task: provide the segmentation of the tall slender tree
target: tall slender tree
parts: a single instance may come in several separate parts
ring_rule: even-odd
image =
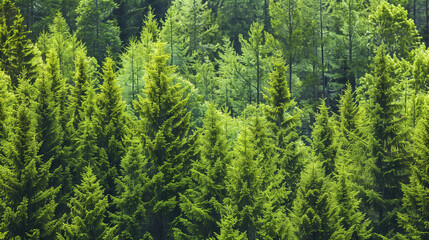
[[[164,43],[158,42],[155,46],[155,50],[146,66],[145,85],[144,91],[145,98],[139,96],[139,102],[135,101],[135,108],[141,117],[140,126],[144,133],[142,137],[145,144],[146,152],[150,164],[149,173],[149,178],[154,181],[152,189],[150,193],[150,199],[148,208],[149,224],[149,231],[155,239],[168,239],[169,234],[171,234],[171,221],[177,217],[179,213],[178,197],[186,188],[188,180],[188,173],[190,165],[184,148],[188,140],[187,136],[189,125],[190,114],[186,108],[188,96],[184,95],[184,90],[180,88],[180,84],[173,84],[174,72],[176,67],[167,65],[168,55],[164,53]]]
[[[31,87],[29,81],[21,80],[17,90],[19,94],[17,98],[18,102],[15,107],[14,116],[14,127],[9,139],[7,157],[6,161],[0,167],[1,171],[0,178],[0,190],[2,198],[2,217],[3,221],[0,225],[0,232],[3,237],[9,239],[25,239],[29,238],[38,239],[52,239],[58,235],[63,220],[55,218],[55,210],[57,205],[55,199],[60,187],[49,187],[49,183],[51,175],[50,169],[52,160],[43,161],[38,154],[40,147],[40,143],[36,141],[35,116],[33,103],[31,97],[26,95],[27,89]]]

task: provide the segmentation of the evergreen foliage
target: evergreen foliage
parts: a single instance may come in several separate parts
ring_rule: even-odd
[[[278,167],[285,170],[285,181],[289,190],[290,190],[294,193],[297,182],[298,183],[303,164],[301,158],[302,154],[302,150],[299,145],[300,140],[297,128],[299,127],[300,113],[295,110],[294,108],[296,104],[291,98],[286,79],[286,72],[287,68],[284,63],[280,58],[277,58],[274,63],[274,69],[270,74],[269,87],[267,90],[268,95],[264,95],[267,100],[266,114],[267,119],[271,124],[271,128],[276,141],[276,146],[279,153],[278,159]]]
[[[428,158],[427,153],[428,155],[429,128],[427,114],[427,102],[425,102],[425,113],[416,127],[414,135],[413,154],[416,161],[411,167],[412,171],[409,184],[402,184],[402,190],[404,194],[402,201],[403,207],[403,212],[398,213],[399,223],[406,231],[406,237],[409,239],[424,239],[429,237],[429,232],[427,226],[429,224],[429,220],[427,210],[428,205],[427,200],[429,196],[429,189]]]
[[[313,128],[312,137],[313,139],[312,146],[318,160],[322,163],[325,170],[326,175],[328,176],[335,172],[335,160],[337,152],[337,145],[335,137],[335,129],[329,117],[328,113],[328,109],[326,106],[325,101],[322,101],[322,103],[319,107],[319,112],[316,116],[316,119]]]
[[[331,188],[331,182],[325,175],[325,171],[321,162],[317,161],[308,164],[302,173],[300,181],[298,185],[297,196],[293,203],[291,218],[292,223],[295,229],[294,232],[295,236],[299,239],[330,239],[335,230],[339,230],[335,228],[338,220],[338,215],[332,201]]]
[[[0,239],[252,239],[429,239],[427,205],[429,183],[427,162],[429,53],[424,44],[429,38],[429,0],[391,0],[387,1],[351,0],[89,0],[0,0]]]
[[[36,55],[33,48],[33,45],[27,37],[29,32],[25,29],[24,20],[19,10],[11,0],[2,0],[0,7],[0,45],[2,46],[0,49],[0,68],[10,76],[11,80],[11,84],[14,88],[18,88],[18,79],[20,78],[23,71],[26,73],[26,77],[32,82],[34,82],[36,77],[36,71],[37,64]]]
[[[148,236],[147,229],[147,211],[145,207],[145,202],[148,201],[146,192],[151,183],[147,173],[148,163],[147,159],[144,157],[142,144],[135,140],[131,145],[121,162],[121,168],[120,175],[116,181],[116,196],[118,197],[113,198],[113,202],[118,210],[117,212],[113,214],[112,221],[118,228],[118,235],[120,239],[141,239],[145,236]]]
[[[399,207],[402,195],[401,188],[401,182],[406,183],[409,171],[408,166],[409,162],[406,150],[406,129],[404,125],[405,118],[400,116],[400,103],[397,102],[398,93],[395,88],[395,80],[392,76],[392,61],[385,52],[383,45],[377,50],[377,54],[374,60],[374,69],[371,75],[365,77],[370,81],[369,102],[368,106],[370,114],[370,125],[369,133],[371,138],[370,142],[374,181],[373,189],[378,196],[377,199],[372,200],[375,205],[375,209],[378,214],[376,221],[378,225],[375,229],[376,232],[385,235],[396,226],[396,220],[395,213]]]
[[[140,130],[145,130],[142,137],[146,148],[146,154],[151,167],[148,169],[149,177],[153,183],[150,194],[150,199],[148,208],[149,224],[149,231],[155,239],[168,239],[171,229],[170,222],[178,216],[179,210],[178,200],[179,194],[185,190],[189,180],[187,174],[190,167],[185,147],[187,142],[187,137],[190,115],[187,111],[186,106],[188,96],[184,95],[184,89],[181,89],[179,84],[173,84],[175,66],[167,66],[168,55],[164,53],[164,44],[160,42],[156,43],[155,52],[150,56],[150,60],[145,69],[147,73],[145,76],[145,87],[143,92],[147,98],[139,97],[139,101],[135,103],[135,108],[141,118]]]
[[[104,195],[104,191],[93,172],[91,167],[86,167],[82,176],[82,182],[74,190],[74,196],[70,199],[70,203],[68,205],[71,210],[70,215],[70,219],[68,223],[64,225],[64,231],[65,239],[85,239],[85,240],[101,238],[102,239],[119,239],[114,234],[116,227],[111,227],[105,222],[106,212],[109,203],[107,196]]]
[[[117,78],[114,63],[111,58],[107,58],[104,63],[103,68],[103,84],[100,88],[101,92],[97,97],[97,115],[95,121],[97,121],[97,128],[98,146],[104,149],[109,165],[109,174],[106,180],[108,186],[114,186],[114,180],[120,167],[121,160],[125,153],[125,144],[127,132],[125,113],[125,105],[122,99],[121,89],[117,83]],[[106,188],[109,193],[113,193],[114,189]]]
[[[7,157],[1,167],[0,187],[2,204],[2,221],[0,225],[1,237],[8,239],[52,239],[56,237],[62,225],[63,220],[55,217],[55,210],[57,205],[55,199],[60,187],[49,187],[49,183],[51,175],[50,171],[52,160],[44,161],[37,155],[41,144],[37,140],[35,114],[33,110],[33,103],[31,99],[23,93],[25,88],[29,87],[28,81],[21,81],[18,90],[18,101],[13,113],[14,123],[8,144]]]

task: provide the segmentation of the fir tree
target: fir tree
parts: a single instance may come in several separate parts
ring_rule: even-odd
[[[65,235],[66,239],[80,239],[84,240],[97,239],[119,239],[114,234],[116,227],[111,227],[104,221],[107,213],[106,210],[109,204],[107,196],[104,195],[104,189],[100,186],[99,182],[93,172],[91,167],[86,167],[82,175],[82,182],[74,190],[74,197],[70,199],[69,207],[71,211],[69,222],[64,225]]]
[[[246,232],[240,232],[240,231],[236,229],[236,227],[238,220],[236,216],[235,215],[236,210],[230,205],[226,205],[223,209],[222,219],[221,220],[218,224],[220,228],[220,234],[216,234],[217,239],[220,240],[247,240]]]
[[[178,199],[179,193],[183,193],[186,187],[188,180],[187,173],[190,167],[186,153],[189,149],[185,150],[187,139],[190,115],[187,111],[186,104],[188,99],[178,84],[173,85],[175,67],[167,65],[168,55],[164,53],[164,43],[158,42],[148,64],[146,66],[145,86],[144,93],[146,98],[139,96],[139,101],[135,103],[135,108],[141,117],[141,128],[144,132],[143,138],[147,152],[148,160],[151,166],[148,171],[150,179],[154,182],[149,208],[149,231],[155,239],[167,239],[171,229],[170,222],[177,217],[179,212]]]
[[[364,214],[360,211],[359,206],[361,199],[358,199],[357,196],[358,192],[353,189],[353,185],[349,178],[348,174],[344,168],[340,168],[339,172],[336,176],[336,190],[334,194],[335,204],[337,208],[339,221],[336,226],[335,232],[331,239],[369,239],[371,236],[370,221],[366,219]]]
[[[242,232],[247,232],[247,238],[253,240],[257,238],[257,220],[260,215],[260,203],[261,189],[263,182],[262,172],[260,168],[260,163],[261,159],[253,142],[253,135],[247,126],[244,126],[238,137],[237,143],[234,150],[235,154],[235,157],[232,161],[227,177],[228,181],[227,186],[228,194],[233,204],[237,205],[237,214],[238,220],[236,228]]]
[[[299,144],[300,139],[297,129],[300,124],[300,113],[294,109],[295,103],[291,98],[286,79],[286,72],[287,68],[281,58],[277,57],[274,62],[274,69],[270,74],[269,87],[267,90],[267,95],[263,95],[267,101],[267,105],[265,109],[268,122],[271,123],[270,127],[275,137],[275,144],[279,153],[277,167],[285,171],[287,188],[292,191],[292,195],[294,196],[296,184],[298,183],[303,165],[301,158],[302,154],[302,149],[300,149]]]
[[[98,135],[100,127],[97,116],[98,109],[95,102],[95,92],[90,86],[87,90],[87,97],[83,104],[83,119],[79,124],[74,136],[74,156],[73,160],[74,160],[72,169],[75,171],[75,177],[79,175],[86,166],[91,166],[95,174],[105,189],[109,187],[107,180],[107,176],[115,176],[112,172],[117,170],[111,169],[107,157],[106,150],[98,145]],[[78,179],[74,178],[74,182],[76,183]]]
[[[12,112],[12,108],[11,106],[14,100],[13,95],[9,93],[11,88],[10,83],[10,77],[4,73],[5,72],[0,71],[0,158],[5,157],[6,155],[8,137],[11,130],[11,124],[10,124]],[[4,159],[0,160],[0,164],[4,163],[3,160]]]
[[[25,25],[22,24],[24,20],[18,8],[9,0],[2,0],[0,7],[0,45],[2,46],[0,49],[0,66],[11,78],[11,86],[17,89],[19,81],[18,80],[24,72],[31,83],[34,83],[37,74],[36,65],[36,55],[33,48],[33,45],[27,37],[29,32],[25,30]]]
[[[398,215],[400,225],[406,230],[406,235],[407,239],[427,239],[429,236],[429,231],[427,227],[429,224],[429,217],[427,209],[429,208],[429,203],[427,200],[429,197],[429,180],[428,163],[429,129],[429,125],[427,98],[424,113],[417,125],[414,133],[413,154],[416,162],[411,166],[412,172],[409,184],[402,184],[402,190],[404,194],[402,201],[403,203],[403,209]]]
[[[135,140],[134,140],[121,162],[121,168],[120,175],[116,180],[116,195],[118,196],[113,198],[113,202],[117,208],[117,212],[113,214],[112,222],[118,226],[119,235],[121,239],[140,239],[144,236],[150,235],[147,232],[147,211],[145,207],[145,202],[149,200],[145,190],[150,185],[150,180],[147,173],[148,163],[147,159],[144,156],[142,144]]]
[[[181,201],[180,206],[184,216],[177,219],[177,224],[175,230],[175,234],[178,240],[187,236],[194,239],[204,239],[214,237],[214,234],[219,232],[216,222],[220,221],[220,215],[219,208],[226,194],[225,184],[226,182],[227,166],[230,162],[225,130],[221,122],[221,117],[215,106],[211,104],[209,106],[204,119],[203,128],[198,142],[199,154],[200,158],[192,164],[191,173],[191,183],[188,190],[180,197]]]
[[[109,171],[112,175],[107,176],[107,186],[114,186],[114,178],[115,178],[119,169],[121,160],[125,153],[125,143],[127,135],[125,112],[125,105],[122,99],[121,89],[117,83],[117,79],[114,67],[114,63],[111,58],[107,58],[104,63],[103,70],[103,84],[100,88],[101,92],[97,97],[97,115],[95,121],[97,121],[98,129],[98,146],[104,149],[107,155],[107,160],[109,163]],[[113,193],[114,189],[106,188],[108,193]]]
[[[327,176],[335,172],[335,161],[337,152],[337,148],[335,136],[335,130],[333,125],[329,117],[328,113],[328,109],[325,104],[325,101],[323,101],[319,108],[319,112],[316,116],[316,120],[313,127],[312,137],[313,139],[312,146],[315,152],[318,161],[322,162]]]
[[[17,90],[18,94],[18,102],[14,114],[14,127],[9,142],[6,162],[0,166],[1,171],[0,178],[0,190],[3,202],[2,221],[0,225],[0,231],[4,238],[11,239],[53,239],[59,232],[63,220],[55,218],[55,210],[57,205],[55,199],[60,187],[49,187],[51,160],[45,162],[37,155],[41,144],[36,141],[35,114],[33,111],[32,100],[27,96],[24,93],[30,84],[26,81],[21,81]]]
[[[298,185],[298,191],[297,196],[293,203],[292,213],[291,219],[295,229],[295,236],[299,239],[330,239],[335,230],[337,218],[332,202],[330,192],[331,188],[329,179],[325,175],[325,171],[322,166],[321,162],[317,161],[308,164],[302,173],[300,181]]]
[[[373,189],[378,197],[372,200],[376,211],[378,215],[374,222],[376,225],[375,232],[386,235],[397,226],[395,213],[399,207],[399,202],[402,197],[401,182],[405,182],[408,176],[408,161],[406,151],[406,129],[403,123],[405,118],[400,116],[400,106],[397,100],[398,94],[395,89],[395,81],[392,77],[392,60],[387,56],[383,46],[377,50],[377,54],[374,60],[374,71],[365,77],[371,82],[371,87],[369,93],[369,98],[368,110],[370,114],[370,124],[369,131],[372,162],[372,168],[374,180]]]
[[[89,68],[87,60],[85,55],[83,51],[79,52],[75,63],[75,67],[74,86],[71,90],[69,109],[69,113],[71,117],[69,125],[76,130],[79,124],[84,118],[84,114],[83,103],[86,99],[88,94],[88,89],[90,86],[89,72]]]

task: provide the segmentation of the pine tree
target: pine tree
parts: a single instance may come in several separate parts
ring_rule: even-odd
[[[103,239],[119,239],[114,234],[116,227],[111,227],[104,221],[107,213],[106,210],[109,204],[107,196],[104,195],[104,189],[101,187],[99,182],[93,172],[91,167],[86,167],[82,175],[82,182],[74,190],[74,197],[70,199],[69,207],[71,210],[69,222],[64,225],[65,235],[66,239],[78,239],[87,240],[100,238]]]
[[[402,197],[401,184],[405,182],[408,176],[408,162],[406,150],[406,128],[404,128],[404,122],[405,118],[400,116],[400,105],[397,101],[398,94],[395,89],[395,80],[392,76],[392,60],[387,56],[383,46],[377,50],[377,54],[374,60],[374,69],[372,73],[366,76],[367,81],[371,82],[369,93],[369,97],[368,110],[370,114],[370,124],[368,133],[370,141],[372,163],[374,196],[380,196],[372,200],[374,209],[378,215],[374,221],[376,225],[375,232],[386,236],[396,226],[396,222],[395,213],[399,207],[399,202]]]
[[[139,101],[135,103],[135,108],[141,118],[141,128],[144,132],[143,137],[145,144],[146,151],[151,168],[148,170],[150,179],[154,182],[149,209],[149,231],[155,239],[167,239],[171,229],[170,222],[178,216],[179,212],[178,199],[179,193],[183,193],[186,187],[188,180],[189,163],[188,163],[185,148],[187,141],[187,137],[190,115],[186,108],[188,98],[178,84],[173,85],[175,66],[167,66],[168,55],[164,53],[164,43],[158,42],[148,64],[146,65],[145,88],[143,92],[147,98],[139,97]]]
[[[62,219],[55,219],[55,210],[57,205],[55,199],[60,187],[49,187],[50,176],[51,176],[50,170],[52,159],[45,162],[37,155],[41,144],[36,141],[35,117],[32,100],[26,95],[27,89],[31,87],[28,81],[21,80],[17,90],[18,94],[18,104],[15,106],[13,131],[8,142],[8,149],[6,162],[0,166],[1,171],[0,178],[0,190],[2,198],[3,211],[1,212],[3,221],[0,225],[0,231],[2,236],[7,239],[52,239],[56,237],[62,224]]]
[[[371,236],[370,221],[366,219],[364,214],[360,211],[359,206],[361,199],[358,199],[357,196],[358,192],[354,190],[351,182],[345,168],[340,168],[336,176],[336,189],[334,194],[335,204],[337,206],[338,216],[339,221],[336,226],[336,230],[331,239],[369,239]]]
[[[249,32],[249,37],[247,40],[243,38],[243,34],[239,36],[241,46],[241,51],[243,52],[241,60],[244,66],[245,66],[244,71],[240,76],[244,82],[243,88],[247,88],[247,95],[248,103],[256,102],[256,104],[260,104],[262,101],[262,95],[268,74],[271,69],[269,57],[274,54],[273,45],[274,47],[274,40],[273,36],[264,30],[264,25],[257,22],[254,22],[251,26]]]
[[[407,239],[427,239],[429,236],[429,231],[427,227],[429,223],[428,207],[429,189],[428,157],[429,135],[429,124],[427,99],[426,98],[424,112],[414,131],[413,156],[414,154],[415,162],[411,167],[412,171],[409,184],[402,184],[402,190],[404,195],[402,200],[403,210],[398,215],[398,220],[402,228],[406,230],[406,235]]]
[[[225,130],[222,124],[220,115],[214,104],[210,104],[206,113],[204,120],[202,132],[198,141],[199,153],[200,158],[192,164],[191,173],[191,183],[188,190],[180,197],[181,202],[180,206],[184,216],[176,220],[178,223],[175,229],[175,234],[178,240],[187,236],[194,239],[204,239],[214,237],[216,233],[220,233],[216,223],[221,219],[219,208],[226,194],[225,184],[226,182],[227,166],[230,160]]]
[[[91,166],[95,174],[105,189],[109,187],[109,183],[107,181],[108,176],[112,176],[117,175],[111,172],[117,170],[110,168],[106,151],[108,150],[99,146],[99,141],[98,134],[101,128],[97,114],[99,110],[96,105],[95,94],[94,89],[90,86],[87,90],[87,97],[83,104],[83,120],[79,122],[77,130],[74,134],[73,145],[74,151],[73,166],[72,168],[75,172],[74,176],[79,178],[78,174],[81,173],[86,166]],[[75,177],[74,181],[76,184],[77,180]]]
[[[11,87],[10,84],[10,77],[4,73],[5,72],[0,71],[0,147],[0,158],[4,157],[6,156],[7,144],[8,137],[10,133],[11,129],[11,125],[10,123],[12,115],[12,110],[11,106],[14,100],[13,96],[10,92]],[[0,160],[0,164],[3,164],[3,160],[4,159]]]
[[[263,95],[267,101],[267,105],[265,110],[268,122],[270,122],[270,127],[275,137],[275,144],[279,153],[277,167],[285,170],[286,179],[285,180],[288,190],[292,191],[292,199],[295,192],[296,183],[297,185],[303,165],[301,158],[302,154],[299,144],[300,139],[297,130],[300,124],[300,113],[294,109],[295,103],[291,98],[286,79],[286,72],[287,68],[281,58],[277,57],[274,62],[274,69],[270,74],[269,87],[267,90],[267,95]]]
[[[109,163],[109,172],[114,175],[107,176],[107,186],[114,186],[114,180],[120,167],[121,160],[125,153],[125,143],[127,136],[127,131],[125,113],[125,105],[122,99],[121,89],[117,83],[117,76],[114,67],[114,61],[110,58],[106,58],[103,67],[103,84],[100,88],[101,92],[97,97],[97,114],[96,119],[98,127],[98,146],[104,149],[107,155],[107,160]],[[111,188],[106,188],[107,193],[113,193],[114,191],[113,187]]]
[[[247,238],[253,240],[257,238],[257,220],[260,215],[260,203],[261,189],[263,182],[262,172],[260,166],[261,156],[259,156],[255,145],[253,141],[254,137],[249,128],[245,125],[240,133],[234,150],[235,154],[235,158],[231,162],[231,166],[229,169],[227,176],[228,181],[226,186],[228,191],[228,195],[231,200],[237,207],[237,216],[238,220],[236,228],[242,232],[247,232]]]
[[[318,160],[318,161],[322,162],[327,176],[335,172],[335,161],[337,153],[337,145],[335,137],[335,130],[333,125],[329,117],[328,113],[328,109],[325,104],[325,101],[322,101],[322,103],[319,107],[319,112],[316,116],[316,120],[313,127],[312,137],[313,139],[312,146]]]
[[[76,20],[77,28],[76,34],[87,46],[90,55],[96,58],[99,63],[108,55],[115,56],[119,53],[121,44],[120,31],[116,21],[109,19],[113,11],[119,6],[112,0],[101,1],[95,0],[85,1],[87,0],[80,0],[79,5],[76,10],[78,16]]]
[[[139,140],[134,140],[121,162],[121,168],[120,175],[116,180],[116,197],[113,198],[113,202],[117,209],[112,218],[112,222],[117,225],[120,239],[142,239],[143,236],[149,235],[147,232],[147,211],[145,207],[145,202],[149,200],[145,190],[150,184],[150,180],[147,173],[148,163],[147,159],[144,156],[142,144],[137,141]]]
[[[299,239],[329,239],[335,230],[337,218],[332,201],[330,181],[325,175],[325,171],[322,166],[322,162],[316,161],[308,164],[302,173],[300,181],[298,185],[298,193],[296,198],[293,203],[291,220],[295,228],[295,236]]]
[[[221,220],[218,224],[220,228],[220,234],[216,234],[217,239],[220,240],[247,240],[246,232],[240,232],[240,231],[236,229],[236,227],[238,220],[236,216],[235,215],[236,210],[230,205],[226,205],[223,209],[222,219]]]
[[[17,88],[18,86],[18,80],[21,76],[23,71],[32,84],[36,77],[36,55],[33,48],[33,45],[27,37],[29,32],[25,30],[25,25],[22,24],[24,20],[18,8],[9,0],[2,0],[0,7],[0,45],[2,46],[0,49],[0,67],[10,76],[12,87]]]
[[[69,113],[71,117],[70,122],[70,126],[77,130],[79,124],[84,118],[84,114],[83,103],[87,97],[87,90],[90,86],[89,73],[89,68],[85,54],[81,51],[79,52],[75,63],[75,67],[74,86],[71,91],[70,101],[69,108]]]

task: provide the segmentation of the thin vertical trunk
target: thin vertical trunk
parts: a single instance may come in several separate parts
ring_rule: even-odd
[[[194,26],[193,33],[193,40],[191,47],[192,45],[192,50],[191,54],[196,50],[197,42],[197,13],[196,4],[195,0],[194,0],[193,5],[194,3],[194,11],[193,20],[194,24],[193,28]]]
[[[352,69],[353,59],[353,41],[352,41],[354,26],[352,29],[352,1],[354,0],[349,0],[348,12],[349,28],[348,38],[349,42],[349,62],[348,67],[349,83],[351,84],[352,88],[352,90],[355,90],[356,86],[355,80],[354,73]]]
[[[292,94],[292,82],[293,66],[292,47],[291,49],[292,41],[292,36],[293,32],[292,25],[292,12],[291,8],[292,8],[291,0],[289,0],[288,4],[289,4],[288,8],[289,32],[289,88],[291,96]]]
[[[171,18],[170,23],[170,44],[171,60],[171,65],[174,65],[174,63],[173,56],[174,58],[173,49],[173,22]]]
[[[99,37],[99,15],[97,15],[96,24],[96,38],[94,40],[93,47],[94,45],[93,50],[94,52],[93,53],[94,57],[96,55],[97,49],[96,51],[97,45],[97,40]],[[95,6],[97,10],[98,8],[98,0],[95,0]]]
[[[323,18],[322,14],[323,14],[322,4],[322,0],[319,0],[319,4],[320,12],[319,10],[320,24],[320,28],[321,54],[321,67],[322,73],[323,91],[323,97],[327,99],[327,105],[329,106],[328,86],[327,81],[325,78],[325,72],[324,55],[324,51],[323,32]]]
[[[414,0],[413,3],[413,10],[414,22],[417,26],[417,22],[416,9],[416,1],[418,0]]]
[[[428,14],[429,8],[429,0],[426,0],[425,3],[425,9],[426,25],[426,41],[428,44],[429,40],[429,12]]]
[[[256,68],[257,72],[257,105],[259,105],[260,101],[259,97],[260,93],[260,62],[259,49],[259,45],[258,48],[256,51],[256,60],[257,70]]]
[[[135,94],[134,81],[135,83],[134,74],[134,53],[133,49],[130,49],[132,52],[133,50],[132,55],[131,65],[132,69],[131,68],[132,72],[132,99],[134,102],[135,98]]]

